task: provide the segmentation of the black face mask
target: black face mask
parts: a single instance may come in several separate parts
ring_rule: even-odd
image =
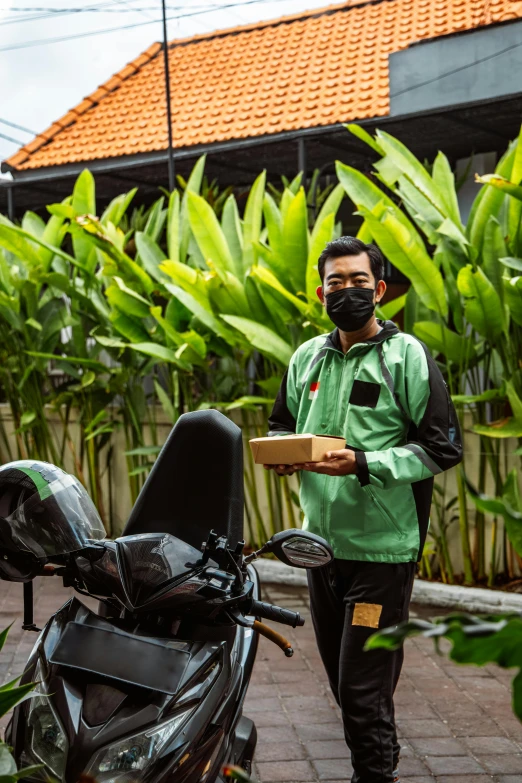
[[[376,290],[365,288],[344,288],[326,295],[326,312],[333,323],[341,330],[345,332],[352,332],[360,329],[370,320],[375,308],[373,300]]]

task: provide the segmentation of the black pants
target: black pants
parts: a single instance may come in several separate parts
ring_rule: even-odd
[[[387,564],[342,560],[335,560],[332,565],[308,571],[312,619],[319,649],[335,698],[341,707],[346,741],[351,752],[354,771],[352,783],[392,783],[400,752],[395,726],[393,696],[403,664],[403,649],[393,652],[382,650],[362,651],[366,640],[379,628],[389,627],[407,619],[416,563]]]

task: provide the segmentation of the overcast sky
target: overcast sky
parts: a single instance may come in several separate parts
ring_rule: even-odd
[[[0,120],[14,123],[36,132],[44,130],[103,82],[155,41],[162,39],[161,15],[161,0],[93,0],[90,4],[85,0],[0,0]],[[167,0],[168,32],[169,40],[294,13],[310,8],[328,5],[327,0],[248,0],[240,4],[239,0]],[[0,134],[27,143],[33,136],[0,122]],[[0,160],[4,160],[18,149],[18,145],[0,137]],[[132,25],[132,27],[90,36],[74,38],[79,35]],[[66,40],[51,42],[58,37]],[[235,7],[223,8],[234,3]]]

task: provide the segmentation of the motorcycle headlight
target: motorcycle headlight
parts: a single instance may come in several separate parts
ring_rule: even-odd
[[[189,709],[161,724],[140,733],[121,740],[100,750],[94,757],[85,773],[95,779],[98,783],[133,783],[136,779],[135,772],[145,769],[158,755],[161,749],[178,730],[193,709]]]
[[[39,662],[34,672],[35,681],[41,681],[36,690],[36,695],[30,701],[28,706],[27,727],[27,739],[26,748],[34,759],[44,764],[48,771],[60,781],[64,779],[65,768],[68,746],[66,735],[60,723],[51,706],[50,699],[45,693],[42,681],[44,676]]]

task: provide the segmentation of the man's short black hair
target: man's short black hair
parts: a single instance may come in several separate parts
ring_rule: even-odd
[[[351,236],[342,236],[326,245],[319,258],[318,263],[318,270],[322,282],[324,282],[324,268],[327,261],[338,257],[359,255],[363,253],[367,253],[370,260],[371,271],[377,284],[379,280],[384,279],[384,258],[379,248],[373,244],[366,244],[359,239]]]

